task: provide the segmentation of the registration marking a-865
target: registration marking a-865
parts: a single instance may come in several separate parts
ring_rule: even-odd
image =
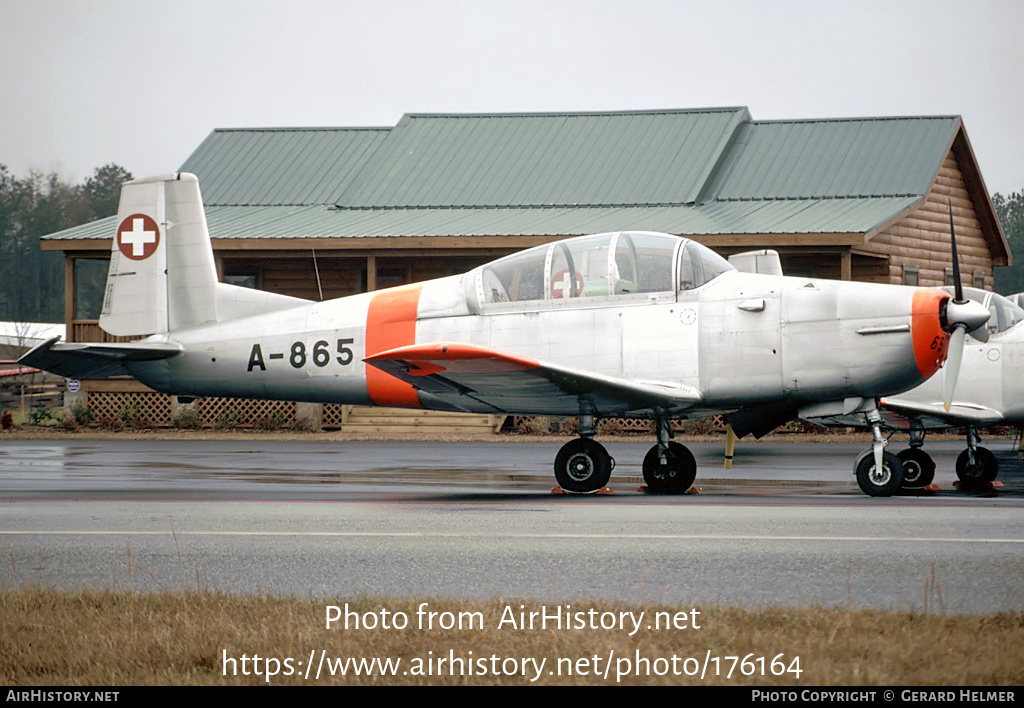
[[[267,371],[267,361],[287,360],[292,368],[299,369],[310,365],[321,369],[333,364],[344,367],[349,365],[356,359],[351,345],[355,343],[355,338],[337,338],[333,346],[328,340],[320,339],[308,345],[305,341],[299,340],[287,345],[287,351],[271,351],[265,357],[260,343],[253,343],[248,361],[247,372],[255,370]]]

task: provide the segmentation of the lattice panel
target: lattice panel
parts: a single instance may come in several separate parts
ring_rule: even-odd
[[[131,410],[133,406],[138,405],[138,420],[157,427],[163,427],[171,424],[171,400],[169,396],[154,392],[87,392],[86,403],[99,421],[116,421],[124,419],[126,411]]]
[[[690,421],[683,419],[671,419],[670,424],[672,430],[678,433],[689,432],[694,432],[693,428],[704,427],[712,431],[724,431],[726,423],[723,415],[716,415],[704,422],[704,419],[697,419]],[[598,421],[612,423],[611,427],[615,432],[634,433],[654,433],[653,423],[651,419],[633,418],[603,418]],[[537,416],[515,416],[512,422],[513,428],[519,428],[526,422],[534,420]],[[557,429],[560,424],[558,418],[551,418],[552,429]],[[598,426],[599,433],[603,433],[602,426]],[[687,424],[692,430],[687,431]]]
[[[338,429],[342,427],[343,421],[343,410],[344,406],[339,404],[323,404],[321,407],[321,428],[326,429]]]
[[[196,401],[203,426],[222,426],[227,427],[242,426],[247,427],[258,425],[262,420],[276,419],[286,426],[295,425],[297,418],[297,407],[295,402],[270,401],[230,398],[201,398]]]

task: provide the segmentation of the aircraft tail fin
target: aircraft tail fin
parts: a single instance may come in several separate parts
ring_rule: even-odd
[[[111,334],[121,336],[165,333],[217,320],[217,273],[197,178],[187,172],[131,181],[123,185],[103,305],[99,323],[101,328]]]

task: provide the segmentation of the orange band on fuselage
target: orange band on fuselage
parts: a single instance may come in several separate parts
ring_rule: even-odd
[[[943,330],[941,320],[941,302],[950,298],[949,294],[936,289],[921,288],[914,291],[912,306],[912,338],[917,367],[921,375],[926,379],[935,374],[945,361],[948,353],[949,335]]]
[[[416,322],[421,283],[379,291],[373,294],[368,308],[366,330],[366,356],[399,347],[415,344]],[[422,408],[417,392],[411,385],[372,366],[366,366],[366,375],[368,394],[375,405],[411,408]]]

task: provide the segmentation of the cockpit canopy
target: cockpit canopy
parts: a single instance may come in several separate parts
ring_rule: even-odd
[[[999,294],[976,288],[964,287],[963,291],[966,298],[980,303],[989,309],[990,317],[986,325],[989,334],[997,334],[1007,330],[1020,322],[1024,321],[1024,310],[1007,298]],[[953,286],[946,286],[941,289],[953,294],[954,290]]]
[[[614,232],[574,238],[540,246],[499,259],[470,273],[469,283],[476,291],[469,297],[479,306],[532,301],[568,301],[576,298],[625,297],[638,294],[671,293],[698,288],[723,273],[734,269],[727,261],[702,245],[688,239],[652,232]]]

